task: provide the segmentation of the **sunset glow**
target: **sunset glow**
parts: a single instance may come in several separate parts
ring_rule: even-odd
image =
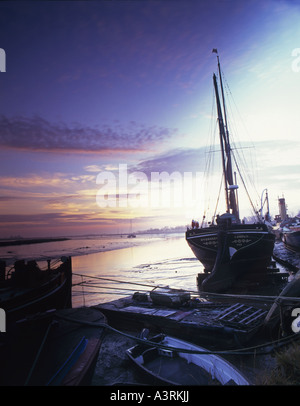
[[[228,106],[229,114],[237,108],[236,121],[231,123],[232,133],[239,154],[244,155],[250,163],[248,170],[255,179],[256,199],[259,203],[262,191],[267,187],[272,217],[278,214],[278,196],[285,195],[289,214],[295,215],[300,211],[299,194],[300,178],[299,148],[300,24],[300,4],[291,0],[216,1],[206,2],[190,0],[168,1],[141,1],[65,1],[55,2],[5,1],[0,4],[0,47],[6,54],[6,71],[0,73],[0,239],[18,235],[23,237],[56,236],[129,232],[131,221],[134,231],[156,228],[184,226],[193,218],[201,219],[209,198],[219,190],[221,178],[217,168],[208,184],[204,179],[208,147],[212,139],[217,152],[218,133],[214,136],[215,114],[212,110],[213,100],[212,74],[217,70],[216,56],[211,51],[217,47],[226,80],[226,93],[234,98],[234,103]],[[170,192],[168,202],[164,204],[160,193],[172,184],[155,182],[153,173],[170,175],[177,173],[179,180]],[[129,183],[120,185],[119,168],[127,167]],[[241,192],[240,199],[242,215],[249,216],[246,201]],[[116,182],[106,185],[104,173],[109,173]],[[214,210],[215,200],[211,197],[210,209]],[[213,151],[214,161],[218,161],[218,153]],[[196,182],[197,173],[202,181]]]

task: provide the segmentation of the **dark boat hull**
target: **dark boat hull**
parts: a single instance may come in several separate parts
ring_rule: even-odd
[[[37,386],[76,386],[89,385],[93,376],[95,367],[105,330],[104,325],[107,321],[104,315],[96,309],[84,308],[66,309],[34,315],[17,322],[7,333],[7,337],[0,347],[0,354],[2,362],[0,368],[0,386],[18,386],[22,385]]]
[[[186,239],[190,247],[197,258],[203,265],[207,273],[217,272],[216,267],[222,265],[222,272],[230,278],[232,283],[236,279],[245,274],[256,275],[267,270],[268,265],[270,264],[274,246],[275,239],[275,235],[269,232],[267,228],[264,224],[259,224],[255,225],[238,225],[230,227],[226,229],[218,227],[212,227],[197,229],[191,229],[186,232]],[[220,289],[215,290],[220,292]]]
[[[300,231],[291,231],[293,232],[289,232],[283,233],[283,238],[282,236],[283,241],[287,248],[289,248],[294,251],[300,251]]]
[[[6,317],[7,323],[13,322],[30,314],[46,311],[50,309],[59,309],[68,308],[72,306],[71,298],[72,272],[71,258],[66,258],[64,262],[57,268],[49,271],[42,271],[38,277],[31,283],[26,280],[21,282],[12,280],[7,281],[0,290],[0,306],[6,313]]]

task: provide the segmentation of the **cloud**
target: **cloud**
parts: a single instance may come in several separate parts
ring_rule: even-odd
[[[116,171],[119,169],[118,165],[105,163],[107,164],[99,165],[95,164],[83,166],[85,167],[83,169],[87,172],[94,173],[98,173],[104,171]]]
[[[63,217],[60,213],[39,213],[37,214],[11,214],[1,215],[0,217],[1,223],[15,223],[13,222],[22,223],[36,223],[53,221]]]
[[[0,118],[0,145],[7,148],[31,150],[32,151],[44,151],[89,153],[93,152],[102,153],[115,152],[119,151],[126,152],[135,152],[151,148],[156,143],[160,143],[174,134],[177,130],[155,126],[148,127],[132,121],[123,127],[117,120],[111,125],[104,125],[99,128],[93,128],[76,123],[71,126],[64,123],[51,123],[38,115],[31,118],[21,116],[9,118],[2,115]]]
[[[165,171],[169,173],[176,172],[194,172],[192,173],[201,172],[204,170],[205,160],[205,148],[199,148],[195,149],[178,149],[169,151],[168,153],[162,154],[155,158],[146,160],[139,163],[135,168],[131,168],[131,170],[144,172],[149,176],[151,172],[161,172]]]
[[[0,177],[0,189],[1,191],[0,204],[2,214],[7,213],[34,213],[38,211],[49,212],[54,210],[58,212],[62,211],[67,213],[74,212],[80,212],[83,210],[95,210],[96,206],[96,196],[97,190],[95,182],[95,176],[91,175],[69,176],[59,173],[45,173],[42,175],[32,175],[24,177],[6,176],[8,177]]]
[[[115,220],[111,218],[101,217],[87,213],[69,213],[57,212],[55,213],[47,213],[25,214],[8,214],[0,216],[0,221],[3,227],[10,227],[17,223],[18,226],[27,225],[34,225],[34,227],[38,227],[45,226],[50,227],[56,224],[57,226],[64,225],[70,226],[74,225],[109,224]]]

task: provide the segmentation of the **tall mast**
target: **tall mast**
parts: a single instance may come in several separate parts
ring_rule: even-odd
[[[227,212],[229,214],[231,209],[233,214],[235,215],[237,220],[239,220],[239,213],[235,191],[238,187],[234,183],[233,173],[232,168],[231,153],[231,149],[229,135],[225,102],[221,71],[219,57],[216,49],[212,50],[217,54],[218,66],[219,75],[222,98],[223,110],[223,115],[218,92],[218,88],[215,73],[213,78],[217,102],[218,117],[222,155],[223,168],[225,183],[226,202]],[[224,114],[224,120],[222,119]]]
[[[220,82],[222,97],[223,108],[224,116],[225,131],[226,137],[226,141],[228,145],[228,147],[230,146],[229,143],[229,135],[227,121],[227,117],[225,103],[224,91],[223,87],[222,76],[221,71],[219,57],[217,53],[218,67]],[[230,149],[228,152],[230,153]]]
[[[219,128],[220,142],[222,159],[223,171],[225,187],[225,196],[227,212],[229,213],[230,211],[230,205],[228,191],[227,185],[228,183],[226,166],[225,143],[225,131],[224,127],[223,116],[220,102],[218,88],[217,83],[216,76],[214,73],[213,78],[213,79],[215,91],[217,107],[218,119]]]

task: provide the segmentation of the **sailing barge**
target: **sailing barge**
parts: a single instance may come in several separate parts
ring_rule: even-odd
[[[275,240],[275,236],[261,218],[257,215],[257,223],[245,224],[240,219],[237,194],[236,178],[233,171],[233,161],[237,164],[233,154],[233,150],[231,146],[229,132],[219,56],[217,54],[219,76],[222,99],[221,105],[219,88],[216,75],[213,75],[213,80],[216,102],[223,172],[225,191],[226,212],[214,219],[210,226],[198,228],[194,222],[191,228],[186,231],[186,241],[199,261],[203,264],[207,277],[202,283],[201,289],[208,292],[218,292],[225,291],[234,284],[236,280],[242,276],[257,275],[266,271],[271,259]],[[217,53],[217,49],[212,51]]]

